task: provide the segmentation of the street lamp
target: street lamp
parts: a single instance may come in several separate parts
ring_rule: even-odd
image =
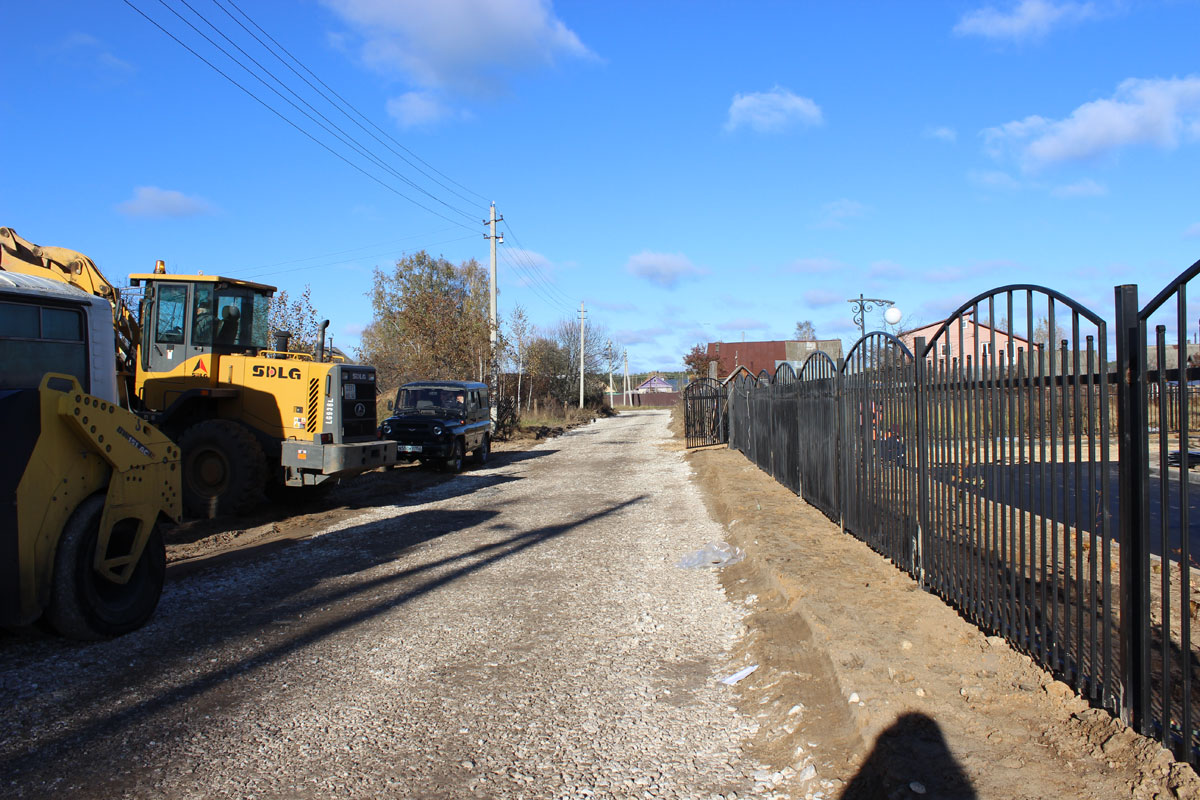
[[[860,327],[860,338],[865,337],[865,314],[885,305],[891,312],[894,301],[876,298],[865,298],[861,293],[859,298],[847,300],[852,304],[853,321]],[[890,325],[896,323],[889,320]],[[898,314],[895,321],[899,320]]]

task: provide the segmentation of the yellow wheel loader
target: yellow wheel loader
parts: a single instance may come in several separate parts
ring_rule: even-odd
[[[135,312],[89,258],[69,249],[34,246],[7,228],[0,228],[0,271],[52,276],[110,301],[122,395],[129,408],[177,441],[182,452],[182,494],[185,511],[197,517],[248,511],[272,488],[313,486],[396,462],[395,443],[376,438],[376,375],[373,367],[348,364],[325,353],[323,323],[316,353],[289,351],[287,334],[268,344],[268,312],[275,287],[221,276],[168,274],[160,260],[153,272],[130,275],[130,285],[143,291]]]
[[[123,634],[143,625],[154,612],[163,586],[165,559],[162,528],[180,517],[180,451],[161,431],[118,405],[111,310],[108,302],[50,278],[0,273],[0,431],[6,450],[0,465],[0,572],[0,625],[19,626],[42,620],[62,635],[82,639],[97,639]]]

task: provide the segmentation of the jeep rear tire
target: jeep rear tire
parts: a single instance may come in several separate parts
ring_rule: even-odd
[[[485,465],[489,459],[490,455],[490,436],[485,433],[480,443],[473,452],[472,457],[473,463],[479,466]]]
[[[464,450],[462,438],[456,438],[454,442],[451,454],[444,463],[444,471],[454,474],[462,472],[464,461]]]

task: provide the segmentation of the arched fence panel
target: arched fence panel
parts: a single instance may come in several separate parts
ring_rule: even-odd
[[[796,384],[798,431],[798,480],[802,497],[835,522],[840,522],[841,514],[838,449],[840,422],[839,366],[829,355],[819,351],[810,356],[803,365]]]
[[[840,478],[843,527],[906,570],[916,571],[918,518],[917,473],[908,463],[908,449],[916,440],[915,413],[915,374],[913,354],[899,339],[882,331],[868,334],[852,347],[841,369],[841,413]]]
[[[1110,427],[1106,323],[1090,310],[1058,292],[1034,285],[1011,285],[979,295],[958,308],[920,349],[923,429],[923,563],[927,583],[985,629],[999,633],[1093,699],[1115,708],[1118,690],[1114,646],[1119,618],[1113,611],[1112,521],[1115,517],[1114,471],[1110,462]]]
[[[702,378],[686,385],[683,394],[685,410],[685,426],[686,444],[688,448],[722,443],[727,441],[726,430],[727,421],[725,403],[726,394],[720,382],[710,378]]]
[[[796,493],[800,493],[799,449],[798,384],[794,370],[789,363],[785,362],[778,367],[772,380],[771,393],[772,436],[771,475],[781,484]]]

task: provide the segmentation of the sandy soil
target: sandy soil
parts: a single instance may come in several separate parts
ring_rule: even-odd
[[[696,451],[687,456],[714,518],[726,526],[728,541],[747,550],[747,560],[721,570],[727,596],[754,609],[743,646],[747,659],[760,665],[743,690],[742,708],[754,710],[760,724],[754,755],[773,766],[814,767],[816,775],[834,779],[841,797],[1164,798],[1200,796],[1200,783],[1189,765],[1174,762],[1170,753],[1084,701],[998,637],[986,637],[943,602],[765,474],[737,452],[720,447]]]

